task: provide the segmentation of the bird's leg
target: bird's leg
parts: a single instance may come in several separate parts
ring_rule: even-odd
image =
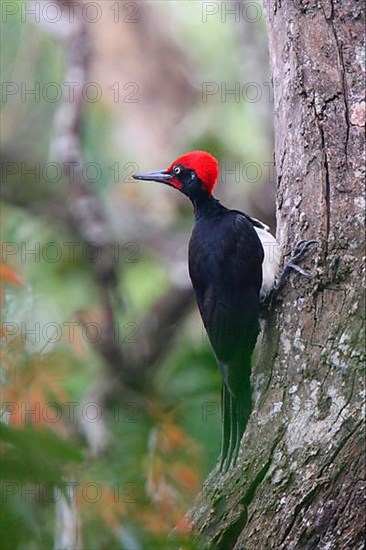
[[[276,287],[277,292],[281,290],[287,281],[288,276],[290,271],[294,271],[305,277],[309,278],[312,276],[301,268],[297,264],[308,254],[310,246],[314,244],[318,244],[317,240],[312,239],[307,241],[305,240],[301,240],[297,243],[290,259],[286,264],[278,280]]]
[[[260,316],[265,319],[268,317],[269,310],[271,309],[271,305],[275,300],[278,294],[286,284],[290,272],[294,271],[300,275],[308,278],[312,276],[297,265],[308,253],[310,246],[314,244],[318,244],[317,240],[311,239],[313,240],[301,240],[297,243],[290,259],[286,264],[275,285],[270,293],[265,299],[261,301],[260,308]]]
[[[295,247],[295,248],[289,262],[286,263],[284,269],[279,278],[277,285],[276,284],[277,291],[281,290],[286,282],[289,272],[292,270],[298,273],[303,276],[310,278],[311,275],[298,266],[298,261],[299,262],[308,254],[310,246],[314,244],[318,244],[317,240],[312,239],[307,241],[305,240],[300,240]]]

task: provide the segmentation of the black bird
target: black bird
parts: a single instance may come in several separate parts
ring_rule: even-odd
[[[242,436],[251,413],[252,406],[250,376],[251,372],[251,358],[260,328],[259,323],[260,301],[265,299],[273,288],[278,271],[280,255],[277,243],[264,224],[242,212],[226,208],[211,194],[219,174],[218,161],[205,151],[194,151],[181,156],[172,163],[167,170],[133,175],[135,179],[161,182],[177,189],[191,199],[194,208],[195,222],[189,244],[189,271],[199,309],[222,375],[222,417],[223,429],[220,468],[226,470],[236,461]]]

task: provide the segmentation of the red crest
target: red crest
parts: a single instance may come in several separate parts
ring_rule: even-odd
[[[193,151],[182,155],[173,162],[168,169],[169,173],[175,165],[180,165],[184,167],[195,171],[198,177],[203,183],[208,192],[211,194],[214,187],[217,181],[219,170],[218,160],[210,154],[204,151]]]

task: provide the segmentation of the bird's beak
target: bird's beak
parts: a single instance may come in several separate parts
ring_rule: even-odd
[[[132,177],[137,180],[143,180],[160,182],[169,184],[173,178],[173,177],[170,173],[165,170],[162,171],[142,173],[140,173],[134,174]]]

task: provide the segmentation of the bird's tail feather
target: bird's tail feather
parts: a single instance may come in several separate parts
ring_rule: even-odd
[[[243,365],[240,378],[240,383],[237,383],[232,390],[224,381],[222,389],[222,441],[220,461],[220,470],[225,472],[229,469],[230,465],[235,465],[238,455],[241,440],[251,413],[252,405],[251,400],[250,369],[247,365]]]
[[[230,442],[230,436],[231,432],[230,421],[231,398],[230,393],[225,384],[223,382],[221,393],[221,406],[222,428],[221,454],[220,457],[220,470],[223,470],[225,460],[228,455],[228,453]]]

